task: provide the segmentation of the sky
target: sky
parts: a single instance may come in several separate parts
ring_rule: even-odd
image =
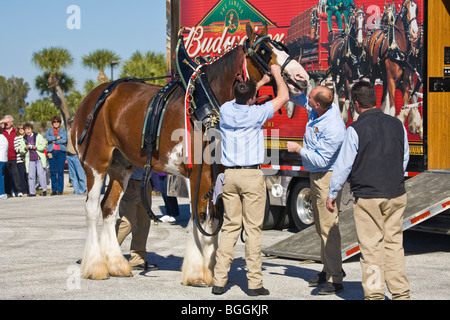
[[[160,0],[44,0],[0,0],[0,75],[8,78],[12,76],[23,79],[29,83],[30,89],[26,102],[30,103],[40,98],[39,92],[34,88],[34,79],[43,72],[32,61],[33,52],[37,52],[50,47],[63,47],[71,53],[74,60],[72,65],[64,69],[67,74],[75,79],[76,89],[82,92],[85,81],[89,79],[96,81],[99,71],[88,69],[82,65],[82,57],[98,49],[106,49],[111,50],[118,54],[123,62],[129,59],[134,52],[138,50],[142,52],[150,51],[160,54],[165,54],[166,40],[166,0]],[[114,68],[113,75],[116,80],[121,71],[120,66]],[[106,76],[111,77],[111,67],[105,69]]]

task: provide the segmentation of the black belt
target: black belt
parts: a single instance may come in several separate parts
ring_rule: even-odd
[[[226,167],[226,169],[261,169],[261,166],[259,165],[252,165],[250,166],[238,166]]]

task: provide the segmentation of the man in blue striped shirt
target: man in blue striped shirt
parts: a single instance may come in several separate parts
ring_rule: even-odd
[[[310,174],[311,200],[313,208],[315,225],[318,234],[321,239],[321,260],[323,264],[323,270],[309,281],[310,286],[315,286],[325,283],[319,290],[317,294],[333,294],[343,291],[343,276],[341,250],[341,238],[338,223],[338,210],[332,214],[326,209],[326,200],[328,193],[331,174],[343,140],[345,135],[346,128],[340,114],[339,107],[333,104],[333,95],[331,90],[324,86],[319,86],[312,89],[309,95],[291,96],[291,101],[306,108],[309,114],[303,141],[303,147],[296,143],[291,141],[287,143],[288,152],[295,152],[300,154],[303,166]],[[339,209],[339,200],[337,203]]]

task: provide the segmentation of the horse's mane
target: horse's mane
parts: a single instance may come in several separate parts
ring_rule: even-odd
[[[231,74],[234,78],[234,74],[237,72],[238,68],[236,64],[238,57],[237,56],[241,49],[241,46],[236,46],[222,55],[222,56],[215,61],[210,64],[207,69],[208,81],[212,82],[217,79],[226,79],[228,74]]]

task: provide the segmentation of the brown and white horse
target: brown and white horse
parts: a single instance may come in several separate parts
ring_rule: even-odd
[[[377,77],[383,80],[382,108],[383,112],[392,116],[396,115],[395,100],[395,90],[399,88],[403,94],[404,105],[407,104],[411,94],[412,80],[414,74],[413,70],[408,64],[406,59],[411,49],[411,39],[416,39],[418,35],[417,15],[418,11],[418,7],[414,0],[405,0],[397,16],[395,16],[395,11],[394,4],[386,6],[385,16],[388,24],[387,31],[379,30],[375,30],[370,36],[366,46],[366,63],[371,72],[370,77],[373,83]]]
[[[363,44],[365,33],[365,17],[364,6],[357,10],[351,18],[347,33],[343,36],[338,37],[331,43],[329,51],[329,64],[333,81],[336,83],[336,90],[335,94],[338,96],[341,112],[341,116],[346,124],[348,120],[349,98],[350,87],[353,82],[360,78],[360,64],[363,58]],[[354,122],[357,118],[357,114],[354,110],[350,110]]]
[[[131,276],[131,266],[122,254],[116,238],[115,225],[119,202],[125,190],[134,167],[144,167],[146,163],[146,151],[141,149],[141,135],[148,106],[161,87],[138,82],[124,82],[117,85],[93,119],[83,143],[79,146],[77,142],[85,126],[86,121],[96,101],[108,84],[101,85],[92,91],[81,103],[74,117],[71,138],[87,176],[87,185],[88,191],[85,205],[87,225],[87,237],[82,263],[82,277],[93,279],[104,279],[110,276]],[[174,93],[166,108],[161,126],[159,148],[151,153],[151,164],[154,171],[190,178],[191,199],[196,186],[199,164],[194,162],[191,168],[184,160],[186,135],[185,120],[185,90],[180,86]],[[205,72],[210,85],[220,104],[232,99],[232,87],[237,73],[242,73],[245,64],[251,81],[259,81],[264,73],[256,65],[253,59],[243,50],[243,46],[237,46],[208,66]],[[211,285],[217,244],[217,236],[209,237],[203,235],[194,227],[189,237],[182,269],[182,284],[187,285]],[[258,48],[264,46],[270,50],[266,65],[278,64],[283,66],[285,77],[291,91],[307,88],[309,76],[299,63],[291,59],[282,46],[266,36],[267,28],[259,35],[255,34],[251,26],[247,26],[247,37],[252,50],[258,54]],[[202,170],[199,194],[205,196],[214,184],[211,165],[205,163]],[[209,201],[199,202],[197,210],[204,226],[215,222],[206,217]],[[100,204],[102,183],[106,173],[111,178],[107,190]],[[103,224],[99,241],[97,230],[100,213],[102,216]],[[194,141],[195,129],[190,134],[191,147],[195,148]]]

